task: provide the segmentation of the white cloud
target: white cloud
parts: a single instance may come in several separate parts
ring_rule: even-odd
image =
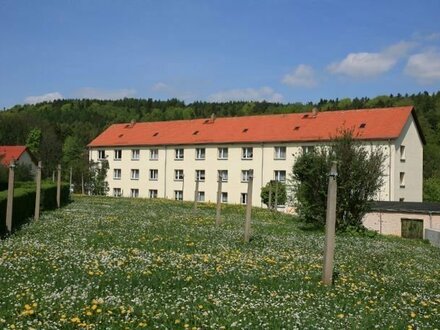
[[[304,64],[300,64],[290,73],[287,74],[283,77],[282,82],[283,83],[290,86],[313,87],[317,85],[317,80],[316,82],[314,71],[312,67]]]
[[[414,78],[419,82],[424,84],[428,84],[440,80],[440,52],[429,51],[429,52],[415,54],[409,57],[408,61],[405,68],[405,73],[410,76]]]
[[[327,69],[332,73],[345,75],[353,77],[365,78],[366,77],[374,77],[384,73],[392,69],[399,59],[405,56],[410,49],[414,47],[414,43],[406,42],[401,42],[384,49],[382,52],[372,53],[367,52],[353,53],[348,54],[342,61],[330,64]]]
[[[275,92],[272,88],[268,87],[263,87],[258,89],[251,88],[239,89],[235,89],[223,91],[218,92],[213,94],[208,97],[209,100],[215,102],[240,101],[259,101],[278,102],[282,102],[283,96],[279,93]]]
[[[84,87],[79,90],[75,93],[77,98],[96,99],[109,100],[113,100],[134,97],[136,94],[136,90],[132,89],[105,90],[94,88],[88,87]]]
[[[37,96],[29,96],[25,98],[24,102],[28,104],[34,104],[42,102],[50,102],[59,99],[63,99],[63,95],[58,92],[53,92],[49,93]]]
[[[168,85],[166,83],[160,82],[156,82],[151,88],[152,91],[158,92],[162,92],[166,91],[170,89]]]

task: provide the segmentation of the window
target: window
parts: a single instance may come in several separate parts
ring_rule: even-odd
[[[205,200],[205,192],[203,191],[199,191],[197,195],[197,201],[202,202],[206,201]]]
[[[131,172],[131,180],[139,180],[139,169],[132,169]]]
[[[115,149],[114,152],[114,160],[121,160],[122,156],[122,150],[120,149]]]
[[[228,159],[228,148],[218,148],[218,159],[220,159],[224,160]]]
[[[227,203],[228,201],[228,193],[226,192],[222,192],[221,195],[221,202],[223,203]]]
[[[274,171],[274,176],[276,181],[285,182],[286,180],[286,171],[282,170],[278,170]]]
[[[159,156],[159,154],[158,149],[150,149],[150,160],[158,160]]]
[[[174,192],[174,196],[175,200],[183,200],[183,191],[181,190],[175,190]]]
[[[158,196],[158,190],[154,189],[150,189],[149,192],[149,198],[157,198]]]
[[[303,154],[304,154],[308,153],[313,152],[315,147],[313,146],[302,146],[302,150]]]
[[[131,189],[131,197],[139,197],[139,189]]]
[[[241,193],[240,202],[242,204],[247,204],[247,193]]]
[[[114,169],[113,172],[113,179],[118,180],[122,179],[121,178],[121,169]]]
[[[399,198],[399,202],[404,202],[404,198]]]
[[[138,149],[132,149],[132,154],[131,159],[134,160],[139,160],[140,158],[140,150]]]
[[[205,158],[205,148],[196,148],[196,159],[199,160],[204,160]]]
[[[401,161],[405,161],[406,158],[405,147],[406,146],[402,145],[400,147],[400,159]]]
[[[175,171],[175,175],[174,180],[177,181],[183,181],[184,177],[184,171],[182,169],[178,169],[176,170]]]
[[[219,177],[221,177],[222,182],[227,182],[228,180],[228,170],[219,170],[218,173]]]
[[[149,179],[153,181],[157,181],[158,179],[158,170],[156,169],[150,169],[149,174]]]
[[[241,182],[247,182],[249,181],[250,171],[248,170],[242,170],[241,173]]]
[[[253,157],[253,148],[251,147],[245,147],[243,148],[242,149],[242,159],[252,159]]]
[[[404,188],[405,186],[405,172],[400,172],[400,187]]]
[[[106,151],[101,149],[99,150],[98,151],[98,160],[104,160],[106,157],[105,152]]]
[[[184,149],[182,148],[179,148],[175,149],[175,159],[178,160],[183,160],[184,158]]]
[[[118,197],[122,196],[122,192],[121,188],[113,188],[113,195],[114,197]]]
[[[205,181],[205,170],[196,170],[196,180],[201,181]]]
[[[274,154],[274,159],[278,159],[282,160],[286,159],[286,147],[281,146],[277,146],[274,148],[275,156]]]

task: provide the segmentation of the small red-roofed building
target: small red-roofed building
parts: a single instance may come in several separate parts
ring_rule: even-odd
[[[37,162],[35,158],[30,151],[26,146],[0,146],[0,161],[2,166],[8,167],[13,160],[17,164],[30,166],[32,173],[35,173],[37,168]]]
[[[109,164],[107,180],[111,195],[151,198],[157,197],[184,200],[194,200],[195,180],[199,179],[199,201],[215,202],[219,170],[223,178],[222,202],[242,205],[247,199],[247,181],[250,168],[254,173],[252,202],[254,206],[263,206],[260,197],[260,189],[271,180],[287,181],[296,159],[303,152],[308,152],[316,146],[326,145],[342,128],[353,129],[357,139],[364,141],[369,148],[381,148],[386,156],[384,167],[384,183],[376,199],[382,201],[422,201],[423,147],[425,141],[413,106],[401,107],[301,113],[218,118],[171,121],[113,124],[88,144],[90,160],[96,162],[107,160]]]

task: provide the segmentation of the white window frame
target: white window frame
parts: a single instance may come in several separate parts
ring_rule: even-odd
[[[105,149],[98,149],[98,160],[105,160],[106,158],[106,154]]]
[[[122,158],[122,149],[114,149],[114,160],[116,161],[120,161]]]
[[[183,160],[184,158],[184,149],[182,148],[176,148],[175,151],[175,160]]]
[[[279,182],[286,182],[286,175],[287,175],[285,170],[275,170],[274,173],[274,179]],[[282,179],[282,175],[280,174],[284,173],[284,179]]]
[[[154,199],[152,198],[157,198],[158,196],[158,190],[156,189],[150,189],[149,192],[149,198]]]
[[[206,149],[204,148],[196,148],[196,160],[205,160],[206,156]]]
[[[249,180],[250,170],[242,170],[241,173],[241,182],[248,182]]]
[[[245,160],[252,160],[253,158],[253,147],[243,147],[242,150],[242,159]]]
[[[228,192],[222,192],[221,195],[221,203],[228,203]]]
[[[131,188],[130,193],[130,197],[135,198],[139,197],[139,189],[135,188]]]
[[[274,149],[274,159],[277,160],[285,160],[286,158],[286,154],[287,150],[286,146],[275,146]]]
[[[158,160],[159,158],[159,149],[155,148],[154,149],[150,149],[150,155],[149,159],[152,160]]]
[[[132,149],[131,152],[131,160],[139,160],[140,158],[140,149]]]
[[[158,169],[150,169],[149,172],[149,180],[152,181],[158,181]]]
[[[302,146],[302,153],[305,154],[312,152],[315,150],[315,146]]]
[[[197,201],[200,202],[204,202],[205,200],[205,192],[203,191],[198,191],[197,196]]]
[[[219,147],[218,150],[218,159],[221,160],[227,160],[228,158],[228,148],[226,147]]]
[[[228,182],[228,170],[218,170],[218,176],[222,178],[222,182]]]
[[[131,169],[131,174],[130,179],[133,180],[139,180],[139,169]]]
[[[182,169],[175,169],[174,177],[174,181],[183,181],[184,179],[184,170]]]
[[[183,199],[183,191],[181,190],[175,190],[174,193],[174,199],[177,200],[182,201]]]
[[[243,205],[247,204],[247,193],[241,193],[240,198],[240,204],[244,204]]]
[[[196,170],[196,174],[195,175],[196,181],[198,180],[200,182],[204,182],[206,178],[206,174],[205,170]]]
[[[113,171],[113,179],[116,180],[121,180],[122,172],[123,171],[119,168],[115,168]],[[118,174],[120,175],[117,175]]]
[[[113,196],[116,197],[121,197],[122,195],[122,189],[120,188],[113,188]]]

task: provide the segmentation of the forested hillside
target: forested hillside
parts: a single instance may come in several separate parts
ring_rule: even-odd
[[[178,100],[157,101],[150,99],[127,99],[112,101],[83,99],[79,100],[68,99],[29,105],[18,105],[0,112],[0,145],[27,144],[35,155],[45,163],[44,174],[49,177],[58,162],[62,163],[65,168],[72,167],[74,171],[74,182],[80,182],[81,173],[88,167],[86,144],[112,123],[136,121],[157,121],[198,118],[208,118],[213,112],[217,117],[299,112],[309,111],[316,106],[321,111],[414,105],[427,142],[424,153],[425,200],[440,200],[440,91],[432,94],[426,92],[410,95],[399,95],[379,96],[371,99],[366,97],[350,99],[321,100],[317,103],[301,103],[279,104],[264,102],[236,102],[218,103],[196,102],[188,104]]]

